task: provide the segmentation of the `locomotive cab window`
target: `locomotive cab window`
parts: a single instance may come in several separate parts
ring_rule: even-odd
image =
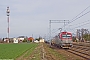
[[[71,36],[72,35],[67,35],[67,38],[70,38]]]
[[[70,38],[72,36],[70,35],[62,35],[62,38]]]

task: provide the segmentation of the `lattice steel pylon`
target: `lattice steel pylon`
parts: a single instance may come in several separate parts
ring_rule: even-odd
[[[50,45],[51,47],[51,23],[64,23],[64,30],[65,28],[65,23],[69,23],[69,20],[49,20],[49,35]],[[60,29],[62,29],[61,27]]]

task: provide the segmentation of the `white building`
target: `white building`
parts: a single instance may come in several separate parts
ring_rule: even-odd
[[[39,41],[37,40],[34,41],[35,43],[39,43]]]
[[[40,39],[40,42],[44,42],[44,39]]]
[[[14,38],[13,39],[13,43],[18,43],[18,39]]]

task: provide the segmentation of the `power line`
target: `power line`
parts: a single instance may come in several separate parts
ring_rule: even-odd
[[[86,9],[85,9],[75,17],[73,18],[71,22],[73,22],[76,17],[77,17],[90,7],[89,5]]]
[[[75,27],[76,28],[89,24],[90,24],[90,22],[86,23],[82,25]]]
[[[71,23],[76,20],[82,17],[90,12],[89,10],[88,12],[87,12],[84,14],[80,16],[74,20],[69,23]]]
[[[69,30],[74,30],[76,28],[87,25],[88,24],[90,24],[90,22],[86,22],[88,23],[85,23],[79,26],[75,27]],[[90,20],[89,19],[89,21],[90,21]]]
[[[78,25],[83,24],[90,21],[90,20],[89,20],[76,24],[75,24],[72,26],[76,25],[74,26]]]
[[[84,11],[87,10],[90,6],[89,6],[80,13],[77,16],[73,18],[72,21],[64,25],[62,28],[75,21],[76,20],[84,16],[84,15],[88,14],[90,11],[87,12],[86,13],[80,16],[79,16],[80,14],[83,13]],[[79,17],[78,16],[79,16]]]
[[[82,24],[76,27],[72,28],[69,29],[68,27],[67,30],[73,30],[71,31],[75,32],[75,28],[76,28],[87,25],[88,24],[90,24],[90,20],[86,20],[88,21],[81,22],[84,24],[78,23],[80,24]],[[79,24],[74,24],[77,25]]]

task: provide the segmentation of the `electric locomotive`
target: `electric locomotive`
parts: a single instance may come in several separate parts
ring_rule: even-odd
[[[54,37],[51,41],[51,45],[52,45],[63,48],[69,48],[73,46],[72,43],[72,33],[68,32],[62,32],[60,33]]]

